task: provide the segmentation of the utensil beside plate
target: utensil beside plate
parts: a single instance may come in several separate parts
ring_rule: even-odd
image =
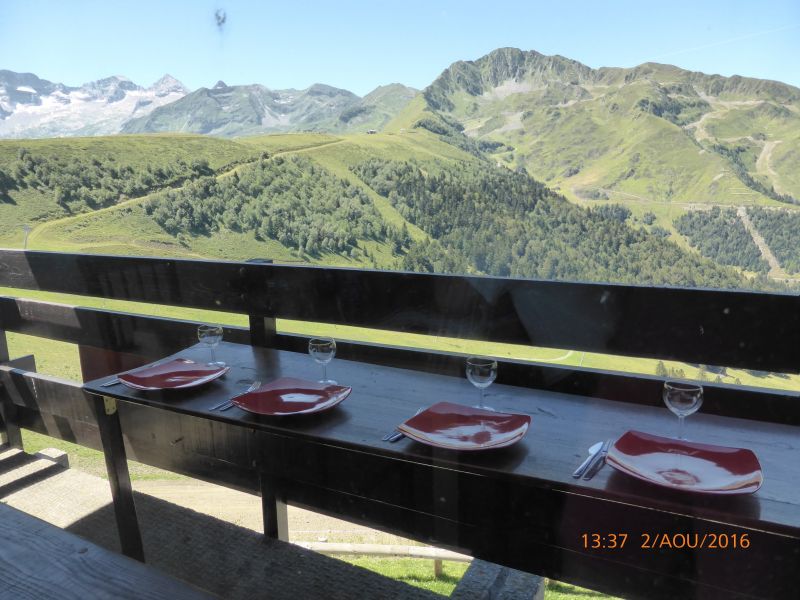
[[[154,390],[185,389],[202,385],[220,377],[229,371],[229,367],[222,367],[197,363],[189,359],[177,358],[158,364],[146,365],[119,375],[119,381],[128,387],[139,390]]]
[[[267,416],[283,416],[315,413],[330,409],[342,402],[350,395],[352,388],[338,385],[332,385],[292,378],[283,377],[262,386],[254,390],[231,399],[234,405],[246,411]]]
[[[591,458],[587,467],[582,475],[582,480],[591,480],[602,468],[606,462],[606,457],[611,444],[613,440],[609,439],[602,443],[600,451]]]
[[[441,401],[433,405],[398,426],[397,429],[407,437],[421,443],[435,447],[453,450],[475,451],[502,448],[514,444],[523,438],[530,425],[531,417],[527,415],[505,413]]]
[[[660,486],[678,490],[710,494],[745,494],[757,492],[763,482],[763,475],[759,461],[753,452],[748,449],[712,445],[663,437],[636,431],[628,431],[609,448],[606,459],[609,465],[623,473]]]
[[[247,389],[227,399],[212,406],[209,410],[220,410],[224,411],[233,406],[233,399],[255,390],[261,386],[261,382],[259,380],[255,380],[249,385]]]
[[[603,441],[599,441],[594,444],[588,449],[588,455],[589,455],[573,473],[572,476],[575,478],[580,478],[584,474],[586,470],[593,461],[596,456],[601,450],[603,445]]]

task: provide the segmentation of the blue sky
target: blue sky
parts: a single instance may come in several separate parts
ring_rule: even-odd
[[[379,85],[398,81],[422,89],[453,61],[475,59],[497,47],[510,46],[567,56],[592,66],[631,66],[652,60],[703,72],[777,79],[800,87],[800,1],[676,0],[666,3],[615,1],[462,0],[344,1],[142,0],[71,1],[3,0],[0,4],[0,68],[37,73],[42,78],[74,85],[114,74],[124,75],[145,86],[168,72],[193,89],[214,84],[219,78],[230,84],[260,83],[272,88],[302,88],[319,81],[364,94]],[[222,27],[216,26],[214,12],[222,8],[228,18]]]

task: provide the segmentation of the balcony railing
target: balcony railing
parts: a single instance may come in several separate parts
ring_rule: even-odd
[[[486,341],[538,346],[789,373],[800,373],[800,297],[794,295],[418,274],[336,268],[0,250],[0,286],[248,315],[249,328],[226,327],[226,341],[292,352],[306,352],[305,338],[276,332],[276,318]],[[93,309],[11,297],[0,297],[0,329],[78,344],[84,381],[144,364],[196,343],[196,322]],[[143,463],[256,493],[262,491],[254,465],[258,452],[246,427],[218,426],[211,434],[197,419],[144,406],[119,405],[129,456]],[[19,426],[102,450],[96,417],[79,382],[69,382],[34,373],[29,358],[1,368],[3,417],[9,441],[20,445]],[[499,364],[498,384],[652,407],[661,406],[661,379],[640,375],[507,360]],[[644,595],[656,563],[641,569],[635,562],[570,552],[542,539],[537,554],[520,563],[512,548],[493,548],[487,559],[614,593]],[[783,427],[800,425],[800,393],[780,392],[710,383],[705,386],[704,414],[752,420]],[[446,376],[463,376],[463,355],[339,340],[338,357],[365,364],[389,366]],[[320,494],[318,504],[306,493],[302,501],[314,508],[478,554],[485,551],[459,543],[470,536],[427,535],[426,528],[393,526],[382,520],[380,509],[367,509],[369,497],[336,502]],[[672,563],[658,597],[689,589],[732,589],[719,579],[702,580],[689,565]],[[681,520],[644,506],[626,511],[626,518],[671,528]],[[796,530],[784,527],[785,540],[776,533],[764,534],[763,543],[777,552],[800,548]],[[569,507],[573,491],[562,486],[539,499]],[[796,583],[796,573],[772,580],[776,592]],[[0,362],[10,359],[0,334]],[[170,434],[181,430],[181,441]]]

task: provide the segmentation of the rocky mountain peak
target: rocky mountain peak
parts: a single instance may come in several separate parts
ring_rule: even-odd
[[[190,92],[180,81],[168,74],[165,74],[147,89],[158,97],[162,97],[171,94],[179,94],[184,95]]]

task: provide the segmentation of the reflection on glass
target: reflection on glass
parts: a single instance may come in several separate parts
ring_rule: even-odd
[[[703,400],[703,388],[699,385],[689,383],[668,381],[664,383],[663,398],[666,405],[679,419],[679,434],[678,439],[685,439],[684,432],[685,427],[684,422],[686,417],[694,413],[701,407]]]
[[[334,385],[338,383],[334,380],[328,379],[326,371],[327,365],[334,357],[336,353],[336,343],[334,339],[330,338],[316,338],[309,341],[308,351],[314,360],[322,366],[322,379],[318,381],[323,384]]]
[[[215,357],[214,349],[221,341],[223,337],[223,327],[216,325],[202,325],[198,327],[197,333],[199,341],[209,347],[211,355],[211,361],[207,364],[210,366],[224,367],[225,363],[221,361],[217,361]]]
[[[482,409],[495,410],[484,405],[484,401],[485,389],[489,387],[494,381],[497,375],[497,363],[495,360],[481,357],[469,357],[466,362],[466,373],[468,380],[479,390],[479,403],[477,407]]]

